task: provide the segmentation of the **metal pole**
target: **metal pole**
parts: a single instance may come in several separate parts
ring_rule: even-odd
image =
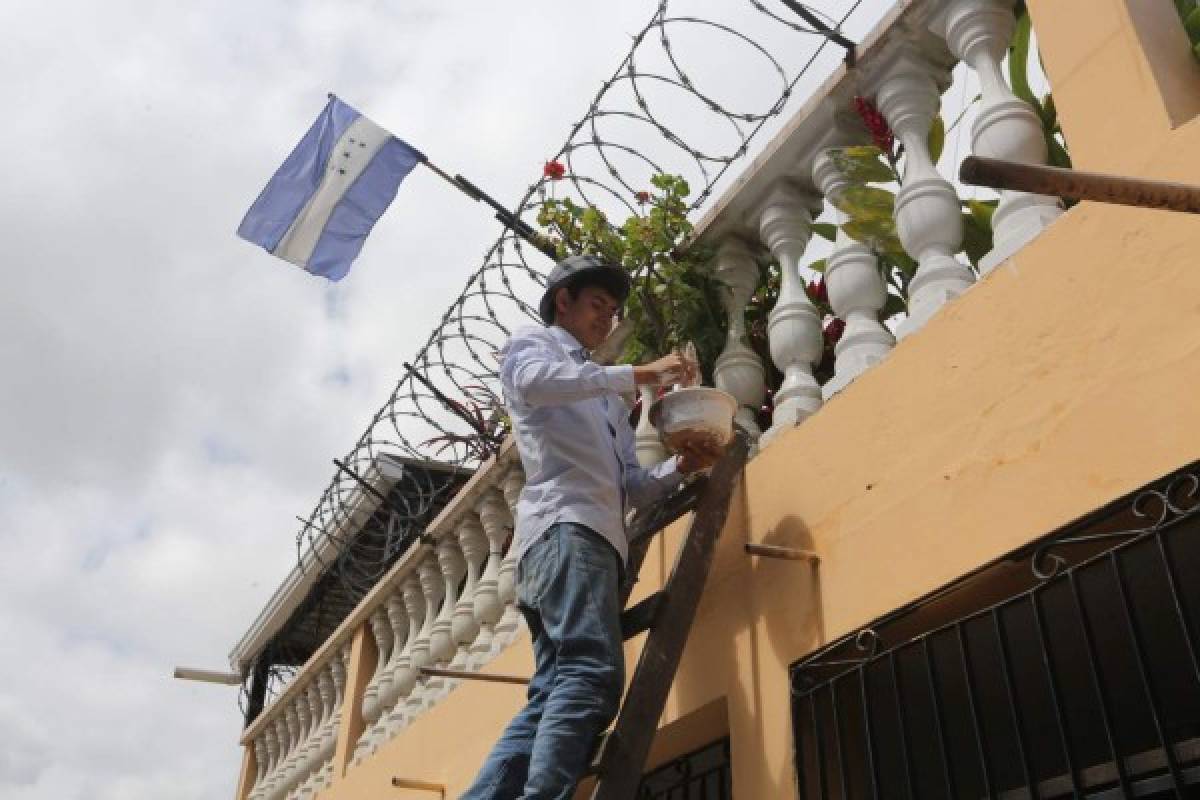
[[[475,680],[487,682],[527,685],[530,679],[518,676],[498,674],[492,674],[428,667],[423,667],[418,670],[423,676],[438,677],[445,677],[457,679]]]
[[[535,248],[556,262],[558,258],[554,250],[545,243],[537,231],[499,203],[468,179],[458,174],[452,176],[424,157],[421,163],[458,190],[477,202],[484,202],[494,210],[496,219],[511,229]]]
[[[754,543],[746,543],[743,548],[747,554],[787,560],[819,562],[819,557],[815,552],[796,548]]]
[[[963,160],[958,177],[965,184],[1093,201],[1200,214],[1200,187],[1181,183],[1136,178],[970,156]]]

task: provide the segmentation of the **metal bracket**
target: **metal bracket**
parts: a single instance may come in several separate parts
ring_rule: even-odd
[[[821,557],[813,551],[781,546],[752,543],[746,543],[744,547],[746,554],[784,560],[803,561],[808,561],[818,565]]]
[[[396,788],[411,789],[439,793],[442,799],[444,800],[446,796],[446,788],[444,784],[440,784],[424,781],[393,777],[391,780],[391,785]]]

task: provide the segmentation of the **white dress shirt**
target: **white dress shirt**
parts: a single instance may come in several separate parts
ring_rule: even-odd
[[[647,470],[636,461],[634,433],[628,422],[629,409],[618,395],[635,391],[633,366],[601,366],[587,360],[586,351],[566,329],[554,325],[547,327],[527,327],[515,332],[501,350],[502,362],[500,373],[505,399],[527,480],[518,500],[514,547],[517,561],[540,534],[557,522],[575,522],[589,527],[611,543],[624,563],[628,550],[624,521],[627,507],[640,507],[664,497],[682,481],[673,457]]]

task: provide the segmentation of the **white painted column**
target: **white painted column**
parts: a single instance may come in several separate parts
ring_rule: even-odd
[[[390,677],[386,670],[387,661],[390,656],[392,641],[392,630],[388,620],[385,606],[381,605],[372,612],[369,618],[370,627],[377,646],[378,656],[373,674],[364,693],[362,708],[364,730],[369,730],[379,717],[381,712],[380,695],[390,681]]]
[[[385,721],[384,741],[389,739],[407,723],[407,702],[416,686],[418,678],[418,666],[415,662],[415,647],[426,619],[426,605],[417,571],[413,570],[406,575],[401,586],[402,600],[407,620],[407,637],[396,664],[393,680],[397,695],[397,701],[389,712]]]
[[[516,567],[515,548],[510,544],[501,562],[498,580],[498,588],[499,598],[504,608],[501,620],[496,624],[496,638],[500,645],[505,645],[515,636],[521,624],[522,618],[520,612],[516,607]],[[519,462],[513,462],[500,485],[510,517],[510,529],[515,530],[518,500],[525,483],[525,475]]]
[[[734,420],[749,433],[755,443],[761,434],[755,416],[765,400],[765,370],[760,358],[746,343],[745,308],[759,280],[759,270],[753,253],[745,243],[735,238],[729,238],[719,246],[713,271],[715,278],[722,283],[722,297],[729,320],[726,344],[714,367],[714,385],[735,397],[739,406]]]
[[[457,650],[451,662],[451,669],[465,669],[470,655],[470,649],[481,629],[475,614],[476,593],[483,562],[488,552],[488,543],[478,516],[473,509],[466,512],[457,527],[458,544],[466,567],[466,578],[454,608],[451,626],[451,635]]]
[[[946,40],[951,51],[970,66],[979,76],[981,88],[980,108],[972,126],[972,151],[979,156],[1040,165],[1046,163],[1048,154],[1040,119],[1034,109],[1012,92],[1003,74],[1002,63],[1015,26],[1012,3],[1005,0],[952,0],[931,26]],[[993,248],[980,262],[980,271],[985,274],[1024,245],[1064,212],[1057,197],[1002,190],[998,206],[993,216]]]
[[[651,467],[666,459],[668,455],[657,430],[649,421],[649,410],[656,400],[656,387],[643,385],[637,388],[641,401],[641,409],[637,426],[635,430],[635,450],[639,464],[644,467]]]
[[[510,518],[501,493],[496,488],[485,491],[475,507],[487,540],[487,560],[475,592],[473,611],[480,630],[471,648],[471,665],[477,667],[489,660],[496,626],[500,619],[504,609],[499,590],[499,577],[504,544],[510,529],[508,525]]]
[[[846,235],[840,228],[841,214],[835,210],[839,226],[834,244],[826,262],[824,278],[831,306],[835,314],[845,322],[845,329],[835,348],[835,374],[822,390],[826,400],[845,387],[866,370],[886,357],[896,343],[894,337],[879,320],[879,314],[886,302],[887,292],[877,258],[870,248]],[[814,180],[831,204],[835,204],[848,183],[827,153],[821,152],[814,161]]]
[[[881,70],[875,93],[875,103],[905,148],[905,163],[895,207],[897,233],[904,248],[920,265],[909,287],[908,317],[898,328],[900,339],[918,330],[946,303],[970,287],[975,280],[970,268],[954,257],[961,247],[963,233],[960,201],[953,186],[938,173],[931,159],[927,141],[933,119],[940,107],[940,94],[948,79],[948,74],[932,65],[911,49],[903,49]]]
[[[772,423],[758,443],[764,449],[781,432],[797,425],[819,409],[822,402],[821,390],[813,375],[813,368],[823,354],[823,338],[820,315],[808,297],[800,271],[800,263],[810,238],[813,211],[820,208],[819,200],[781,182],[771,192],[758,215],[760,237],[778,261],[781,272],[780,295],[769,315],[768,330],[770,352],[775,365],[784,375],[781,386],[775,394]]]

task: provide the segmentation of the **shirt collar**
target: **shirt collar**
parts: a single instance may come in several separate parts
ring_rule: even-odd
[[[578,341],[570,332],[558,325],[554,324],[548,327],[551,334],[566,350],[570,355],[581,354],[584,359],[590,358],[590,352],[585,348]]]

